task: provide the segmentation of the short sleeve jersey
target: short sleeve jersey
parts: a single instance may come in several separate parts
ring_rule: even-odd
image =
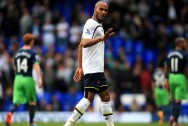
[[[166,63],[169,69],[169,72],[172,73],[179,74],[183,74],[185,73],[185,69],[188,65],[188,56],[186,52],[182,51],[181,51],[173,50],[175,51],[170,51],[172,52],[168,53],[166,60]]]
[[[22,49],[20,49],[15,53],[14,58],[14,63],[16,67],[16,75],[21,75],[25,76],[32,77],[32,74],[33,66],[35,63],[39,63],[38,58],[34,50],[30,49],[26,50],[21,48]]]
[[[83,48],[82,55],[82,66],[84,74],[95,73],[104,72],[104,42],[101,41],[96,44],[89,47]],[[87,20],[84,26],[82,35],[82,39],[92,39],[104,36],[104,31],[101,23],[99,23],[93,19],[92,18]]]
[[[158,87],[163,86],[165,78],[165,76],[164,71],[160,69],[156,69],[154,72],[153,77],[155,83],[155,87],[156,86]]]

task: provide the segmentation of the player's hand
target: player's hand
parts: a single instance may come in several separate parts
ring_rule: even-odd
[[[42,80],[43,79],[38,79],[38,87],[41,88],[43,87]]]
[[[165,79],[163,86],[164,89],[168,89],[169,88],[167,79]]]
[[[103,35],[103,40],[104,40],[110,37],[116,33],[114,31],[113,33],[113,28],[109,28],[106,32],[104,36]]]
[[[76,70],[76,71],[73,78],[75,82],[79,82],[81,80],[83,72],[82,68],[78,67]]]

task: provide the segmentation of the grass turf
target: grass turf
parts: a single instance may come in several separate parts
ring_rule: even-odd
[[[130,123],[132,124],[124,123],[115,123],[115,126],[159,126],[157,123],[153,123],[141,124],[137,123],[137,124]],[[75,126],[106,126],[105,123],[76,123]],[[63,126],[64,123],[63,122],[61,123],[37,123],[37,126]],[[27,123],[13,123],[12,126],[27,126]],[[165,123],[161,125],[160,126],[169,126],[169,124],[167,123]],[[4,123],[0,123],[0,126],[5,126],[5,125]],[[187,126],[188,124],[181,124],[181,126]]]

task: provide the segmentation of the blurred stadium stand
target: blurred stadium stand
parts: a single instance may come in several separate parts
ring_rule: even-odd
[[[75,105],[83,95],[83,81],[78,84],[74,82],[72,78],[76,67],[77,47],[80,40],[83,26],[86,20],[92,16],[94,6],[97,0],[72,0],[34,0],[30,1],[22,0],[0,0],[0,88],[1,93],[0,98],[0,111],[8,111],[12,102],[12,91],[14,75],[12,63],[13,56],[16,50],[24,44],[21,37],[24,33],[30,32],[34,34],[36,38],[35,48],[40,57],[44,81],[44,88],[38,96],[38,111],[69,111],[73,109]],[[160,64],[164,63],[166,53],[174,47],[174,38],[178,36],[182,36],[188,39],[188,1],[184,0],[169,0],[105,0],[109,5],[109,14],[103,24],[105,30],[112,26],[117,34],[105,41],[106,46],[105,55],[105,70],[106,76],[110,85],[113,106],[116,111],[142,111],[155,112],[156,108],[152,93],[151,83],[153,70]],[[188,114],[188,105],[187,102],[182,105],[182,114]],[[132,100],[139,104],[130,109]],[[27,107],[21,106],[18,111],[24,111]],[[94,102],[88,111],[94,111]],[[138,93],[140,97],[133,97]]]

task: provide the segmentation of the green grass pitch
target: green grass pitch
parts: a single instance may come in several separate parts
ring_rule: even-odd
[[[115,123],[115,126],[169,126],[169,124],[167,123],[161,124],[163,125],[159,125],[156,123],[141,124],[138,124],[140,123],[136,124],[130,123],[132,124],[124,123]],[[105,123],[76,123],[75,126],[106,126]],[[37,126],[63,126],[64,123],[63,122],[61,123],[37,123]],[[27,126],[27,123],[13,123],[12,126]],[[0,126],[5,126],[5,124],[1,123],[0,122]],[[181,126],[187,126],[188,124],[181,124]]]

